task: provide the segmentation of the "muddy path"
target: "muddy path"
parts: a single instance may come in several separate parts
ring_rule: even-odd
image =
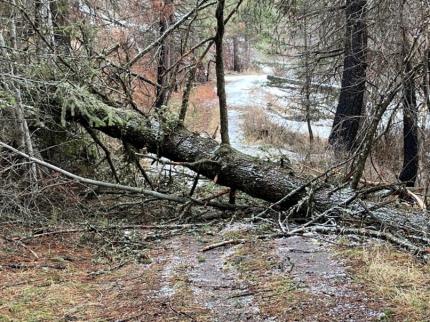
[[[166,316],[170,316],[174,311],[178,315],[172,319],[187,321],[358,321],[374,321],[383,315],[381,308],[383,304],[360,285],[356,284],[344,263],[334,255],[332,244],[316,237],[295,237],[284,239],[265,241],[254,241],[242,244],[217,248],[206,252],[201,252],[204,247],[222,240],[239,237],[251,237],[255,233],[255,227],[243,224],[234,224],[214,233],[185,234],[162,242],[158,247],[159,281],[158,290],[153,290],[152,296],[170,310],[166,311]],[[140,321],[146,321],[143,316]]]
[[[237,271],[233,267],[228,265],[228,258],[235,249],[229,249],[225,250],[217,249],[204,254],[200,251],[205,244],[191,236],[181,236],[170,241],[166,249],[170,254],[163,271],[162,278],[162,286],[159,296],[163,301],[174,302],[179,298],[184,299],[184,291],[189,293],[188,298],[192,301],[189,305],[199,307],[206,310],[205,316],[195,316],[195,320],[224,321],[245,321],[249,320],[264,321],[259,315],[258,307],[254,302],[252,296],[240,296],[244,293],[249,293],[249,286],[246,282],[239,279]],[[195,312],[188,312],[191,317]]]

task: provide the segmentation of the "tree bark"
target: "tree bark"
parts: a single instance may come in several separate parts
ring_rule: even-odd
[[[19,138],[18,140],[21,146],[25,147],[27,152],[33,157],[35,153],[32,140],[31,135],[27,121],[25,117],[24,112],[21,89],[19,85],[12,82],[10,85],[5,81],[3,86],[9,91],[15,93],[16,104],[14,112],[19,130]],[[18,42],[15,15],[16,8],[12,7],[12,18],[10,22],[11,38],[11,46],[13,50],[18,51]],[[32,163],[30,165],[30,171],[32,183],[32,189],[37,188],[37,180],[38,176],[36,164]],[[0,53],[6,58],[10,58],[6,48],[4,39],[2,34],[0,31],[0,47],[1,45]],[[10,59],[9,72],[12,76],[16,74],[16,68]],[[15,0],[11,1],[15,6]]]
[[[403,82],[402,86],[403,92],[402,98],[403,108],[403,166],[398,179],[410,187],[414,187],[418,174],[419,158],[418,125],[418,110],[415,83],[415,73],[413,72],[410,54],[411,49],[409,43],[407,31],[407,26],[404,15],[404,6],[406,2],[405,0],[401,3],[400,10],[400,21],[399,25],[401,37],[401,47],[400,66],[403,72]],[[424,73],[426,72],[424,66]]]
[[[414,80],[413,75],[410,75],[412,68],[409,60],[406,64],[406,74],[409,75],[404,81],[403,96],[402,98],[403,102],[403,141],[404,145],[403,150],[403,166],[399,178],[400,181],[405,183],[407,186],[411,187],[415,186],[418,172],[419,160],[418,153],[419,155],[418,130],[418,111]]]
[[[239,41],[238,36],[234,36],[233,39],[233,70],[236,72],[241,72],[241,64],[239,56]]]
[[[354,149],[359,128],[361,116],[363,112],[365,88],[366,88],[366,71],[367,67],[366,63],[367,41],[366,12],[366,0],[347,0],[346,9],[346,18],[345,53],[341,91],[334,121],[331,134],[329,138],[329,142],[335,149],[351,151]]]
[[[312,74],[310,63],[310,54],[309,41],[308,26],[306,15],[306,11],[304,11],[304,17],[305,15],[304,22],[303,30],[304,50],[304,65],[305,81],[304,85],[302,89],[304,97],[303,98],[303,103],[305,107],[306,118],[307,128],[308,126],[309,142],[311,146],[314,140],[314,137],[311,124],[311,102],[310,98],[311,94]]]
[[[223,40],[225,27],[224,22],[224,10],[225,0],[218,0],[218,4],[216,12],[217,26],[217,32],[215,37],[216,53],[216,65],[217,87],[217,94],[219,98],[220,118],[221,140],[223,144],[229,145],[230,143],[228,128],[228,118],[227,103],[225,87],[224,63],[223,46]]]
[[[189,105],[189,101],[192,89],[196,74],[197,70],[197,63],[196,66],[191,68],[192,69],[187,72],[189,73],[186,84],[183,94],[180,112],[179,117],[180,122],[184,123],[188,109]]]
[[[55,37],[53,21],[52,16],[51,5],[50,1],[46,0],[39,0],[35,2],[36,8],[36,21],[38,22],[37,26],[44,36],[46,41],[48,42],[50,47],[55,49]],[[43,54],[47,55],[50,49],[46,46],[42,40],[38,40],[40,41],[39,48]],[[51,59],[48,55],[47,58],[49,60]],[[15,0],[12,1],[15,3]]]
[[[51,2],[52,18],[55,32],[54,35],[55,46],[56,50],[68,55],[71,53],[71,32],[67,26],[70,25],[70,21],[69,21],[71,14],[69,6],[67,0],[59,0]]]
[[[162,41],[160,45],[159,51],[157,71],[157,84],[158,84],[156,96],[155,107],[160,109],[162,106],[167,104],[169,95],[168,82],[168,75],[166,75],[168,69],[170,65],[170,50],[169,39],[167,39]],[[172,5],[173,7],[173,0],[165,0],[164,5],[160,13],[159,28],[159,32],[160,36],[164,34],[171,24],[173,24],[173,18],[174,20]]]

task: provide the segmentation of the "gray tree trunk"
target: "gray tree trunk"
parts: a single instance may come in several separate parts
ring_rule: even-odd
[[[217,87],[217,94],[219,99],[220,117],[221,140],[223,144],[229,145],[230,143],[228,128],[228,118],[227,101],[225,87],[224,63],[223,46],[224,28],[225,30],[224,21],[224,10],[225,0],[218,0],[218,5],[216,10],[217,28],[217,32],[215,37],[216,53],[216,65]]]

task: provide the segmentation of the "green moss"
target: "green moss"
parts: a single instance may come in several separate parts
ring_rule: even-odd
[[[197,259],[199,263],[203,263],[206,262],[206,257],[201,255],[197,256]]]
[[[125,113],[120,113],[104,103],[94,95],[90,93],[86,87],[68,84],[62,84],[56,88],[55,99],[61,108],[61,122],[64,127],[66,123],[66,117],[68,113],[73,117],[78,114],[86,118],[91,127],[101,127],[117,125],[123,126],[133,118]]]
[[[223,239],[228,240],[233,239],[231,240],[241,239],[245,239],[250,237],[250,235],[249,231],[239,230],[234,230],[232,231],[228,231],[223,234]]]

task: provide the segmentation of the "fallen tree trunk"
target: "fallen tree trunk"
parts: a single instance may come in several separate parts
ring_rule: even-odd
[[[406,214],[391,208],[377,208],[370,205],[363,205],[357,197],[357,193],[347,188],[335,189],[323,183],[315,190],[312,185],[297,177],[288,169],[283,168],[278,164],[262,161],[244,154],[227,146],[220,145],[214,140],[189,131],[175,121],[161,123],[153,119],[145,119],[137,112],[115,108],[98,101],[88,93],[77,93],[69,89],[67,94],[69,98],[64,102],[64,93],[56,98],[54,103],[62,108],[55,108],[49,112],[68,119],[101,131],[112,137],[120,139],[139,149],[144,147],[150,152],[177,162],[206,177],[214,180],[219,184],[240,190],[251,196],[275,203],[285,209],[295,209],[295,215],[306,216],[313,214],[324,214],[328,217],[364,223],[375,224],[379,227],[392,228],[397,231],[401,230],[427,239],[430,235],[430,222],[428,216],[423,213]],[[70,103],[80,99],[78,107]]]
[[[254,197],[274,202],[279,200],[302,184],[302,180],[296,178],[291,171],[273,163],[268,163],[246,155],[227,146],[222,146],[215,140],[203,137],[196,133],[192,133],[175,121],[161,123],[154,119],[145,119],[138,112],[115,108],[95,100],[91,94],[68,88],[66,92],[57,91],[58,97],[50,105],[55,107],[48,112],[56,114],[57,118],[61,116],[63,124],[66,120],[71,120],[100,131],[112,137],[119,139],[132,145],[138,149],[145,148],[150,152],[177,162],[186,164],[188,168],[208,178],[215,180],[218,184],[238,189]],[[294,206],[304,196],[299,193],[282,204],[286,207]],[[75,101],[79,101],[79,106],[76,105]]]

